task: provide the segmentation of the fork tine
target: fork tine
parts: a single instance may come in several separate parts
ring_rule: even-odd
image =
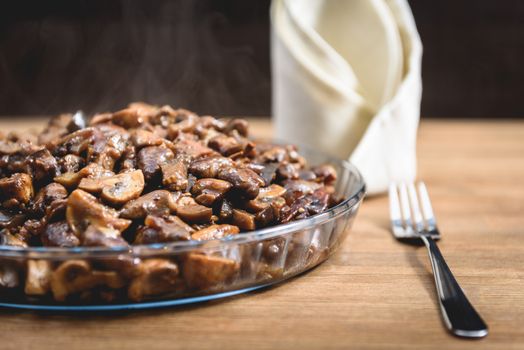
[[[420,181],[418,184],[418,189],[421,202],[422,209],[423,215],[426,220],[427,226],[429,231],[436,229],[436,221],[431,204],[428,192],[424,182]]]
[[[416,189],[413,183],[411,183],[407,186],[409,198],[411,204],[411,208],[413,213],[413,219],[415,227],[416,232],[418,233],[422,233],[424,229],[424,224],[422,214],[420,209],[419,202],[417,194]]]
[[[390,184],[389,189],[389,194],[390,216],[392,224],[401,224],[402,222],[402,218],[397,189],[395,184]]]
[[[402,182],[399,186],[400,204],[402,212],[402,215],[404,219],[406,229],[409,231],[413,229],[412,219],[409,200],[406,184]]]

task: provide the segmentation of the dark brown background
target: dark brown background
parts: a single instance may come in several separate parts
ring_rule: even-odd
[[[0,2],[0,115],[48,114],[83,109],[89,112],[120,108],[131,100],[144,100],[154,103],[167,103],[190,108],[202,113],[229,115],[270,115],[269,19],[269,0],[175,0],[171,1],[77,0],[49,1],[19,0]],[[447,0],[435,1],[411,0],[411,4],[424,45],[423,75],[424,85],[422,115],[433,117],[524,117],[524,110],[521,104],[524,87],[524,2],[519,0]]]

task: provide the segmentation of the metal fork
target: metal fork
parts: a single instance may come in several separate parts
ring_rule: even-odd
[[[444,323],[450,332],[457,336],[469,338],[478,338],[486,336],[488,332],[487,326],[468,300],[445,261],[435,241],[441,238],[435,219],[426,187],[423,182],[418,182],[418,195],[415,184],[391,184],[389,190],[391,223],[394,236],[401,241],[408,242],[423,241],[428,250],[435,281],[441,311]]]

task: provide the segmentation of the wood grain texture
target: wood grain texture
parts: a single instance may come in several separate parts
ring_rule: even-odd
[[[195,306],[136,312],[73,315],[0,309],[0,332],[3,336],[2,349],[135,349],[302,349],[524,349],[524,188],[524,122],[508,122],[422,121],[420,132],[418,152],[420,177],[427,183],[443,235],[440,247],[463,289],[490,326],[490,335],[483,340],[473,341],[461,340],[447,334],[441,324],[430,267],[425,248],[402,245],[393,239],[388,228],[387,197],[368,198],[364,203],[352,231],[339,251],[323,265],[287,283],[258,292]],[[255,134],[268,136],[272,132],[265,121],[254,121]],[[0,124],[1,130],[7,129],[5,124]]]

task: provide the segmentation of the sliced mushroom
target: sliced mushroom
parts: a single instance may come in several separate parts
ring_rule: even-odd
[[[142,129],[136,129],[131,132],[131,136],[130,141],[139,149],[144,147],[153,146],[158,146],[162,145],[165,141],[165,139],[154,133],[150,131]]]
[[[189,204],[187,205],[177,205],[176,213],[180,218],[186,222],[193,224],[198,224],[209,223],[213,214],[212,208],[197,204]]]
[[[186,258],[183,265],[183,276],[186,283],[190,288],[203,289],[212,287],[216,287],[233,279],[239,270],[239,264],[235,260],[214,256],[205,255],[197,253],[190,253]]]
[[[122,126],[126,128],[135,128],[140,126],[148,121],[147,114],[141,112],[141,108],[130,108],[132,107],[115,112],[113,115],[112,121],[116,124]]]
[[[67,188],[72,188],[76,187],[83,178],[99,179],[101,178],[113,176],[115,174],[111,171],[106,169],[102,166],[98,164],[94,163],[90,163],[85,167],[75,173],[65,173],[61,175],[54,178],[55,182],[59,183]]]
[[[161,165],[162,177],[162,184],[171,190],[178,191],[182,191],[188,187],[188,178],[187,167],[182,160],[176,161]]]
[[[240,229],[236,226],[225,224],[219,225],[211,225],[196,232],[191,235],[192,240],[205,240],[220,239],[231,235],[235,235],[239,233]]]
[[[9,177],[0,179],[0,197],[6,199],[15,200],[19,203],[25,204],[29,202],[33,196],[34,193],[32,181],[30,175],[22,173],[15,173]]]
[[[65,199],[68,195],[67,191],[64,186],[57,183],[51,183],[40,190],[35,197],[31,207],[30,208],[32,214],[40,216],[44,215],[51,204],[55,201]]]
[[[90,289],[97,286],[105,286],[114,289],[122,288],[125,284],[125,280],[117,273],[113,271],[96,271],[92,270],[91,266],[87,261],[81,260],[70,260],[61,264],[51,275],[51,290],[56,301],[65,301],[68,296]]]
[[[27,260],[27,272],[24,291],[28,295],[43,295],[47,294],[50,290],[51,270],[51,263],[46,260]]]
[[[337,177],[337,173],[335,169],[332,165],[326,164],[314,167],[311,169],[319,179],[320,179],[327,185],[331,185],[336,181]]]
[[[224,199],[221,204],[220,208],[219,217],[222,222],[228,222],[232,217],[234,208],[232,203],[228,200]]]
[[[210,207],[217,201],[221,200],[226,193],[230,190],[232,186],[229,182],[222,180],[211,178],[204,178],[197,181],[192,187],[191,192],[195,197],[196,202],[203,205]]]
[[[120,231],[113,228],[107,227],[102,227],[90,225],[85,231],[82,235],[82,242],[83,246],[92,246],[115,247],[124,247],[129,245],[125,239],[121,235]]]
[[[128,298],[134,301],[140,301],[151,296],[155,296],[174,291],[178,283],[179,270],[177,265],[173,262],[163,259],[151,259],[143,261],[139,266],[136,277],[131,282],[128,289]]]
[[[47,224],[41,236],[41,240],[44,246],[59,247],[72,247],[79,246],[80,242],[79,238],[75,235],[69,226],[68,222],[62,221]]]
[[[96,130],[90,127],[91,128],[85,128],[66,135],[60,139],[52,142],[48,147],[54,155],[61,156],[69,154],[79,155],[88,149],[89,145],[94,141]]]
[[[263,210],[270,206],[273,201],[277,198],[281,197],[286,193],[286,189],[276,184],[269,185],[271,186],[261,188],[257,197],[254,199],[247,202],[246,207],[248,210],[255,213]]]
[[[146,194],[134,200],[130,201],[121,209],[120,214],[121,218],[134,219],[144,218],[149,215],[163,216],[175,211],[177,206],[176,205],[174,195],[168,191],[164,190],[157,190]]]
[[[248,230],[254,230],[256,227],[255,219],[255,215],[249,213],[243,210],[238,209],[234,209],[233,212],[233,223],[241,229]]]
[[[161,217],[151,216],[147,216],[144,222],[146,226],[141,230],[139,230],[135,239],[134,244],[145,244],[169,242],[184,240],[189,240],[191,237],[191,233],[195,231],[192,228],[179,218],[175,216]]]
[[[29,173],[33,175],[33,179],[38,182],[43,180],[52,179],[60,173],[59,166],[57,161],[52,155],[49,150],[44,148],[33,153],[29,156],[26,160],[28,167]]]
[[[89,225],[93,225],[99,227],[104,227],[113,228],[121,232],[127,228],[130,225],[131,221],[124,219],[118,218],[118,212],[113,209],[103,205],[92,195],[82,190],[78,189],[71,193],[68,199],[66,213],[67,222],[75,234],[80,235],[86,230]]]
[[[284,197],[287,203],[289,204],[293,203],[296,199],[312,193],[321,187],[321,185],[315,182],[302,180],[287,180],[283,182],[284,187],[286,190]]]
[[[243,119],[241,119],[235,118],[237,119],[233,119],[229,120],[225,128],[225,133],[229,133],[234,130],[238,131],[238,133],[244,137],[248,136],[249,125],[247,121]]]
[[[101,197],[105,200],[113,204],[122,204],[139,197],[144,188],[144,177],[141,170],[134,170],[109,177],[99,178],[100,179],[83,178],[80,182],[78,188],[93,193],[101,193]]]
[[[213,150],[205,146],[199,141],[194,140],[187,138],[180,139],[180,135],[174,144],[173,148],[174,152],[178,155],[186,155],[194,159],[215,154],[218,154]]]
[[[243,145],[234,138],[223,134],[218,134],[220,135],[216,136],[209,140],[208,146],[213,149],[225,156],[229,156],[233,154],[237,153],[243,150]]]
[[[246,168],[223,168],[218,171],[217,177],[222,180],[230,182],[233,186],[238,191],[247,198],[250,199],[256,198],[259,192],[260,187],[264,186],[265,184],[264,180],[257,174],[253,170]]]
[[[196,176],[200,178],[212,178],[216,177],[219,171],[223,168],[228,168],[233,167],[234,163],[230,158],[223,157],[219,156],[213,156],[195,160],[191,163],[189,168],[189,172]]]
[[[163,146],[152,146],[143,148],[139,151],[137,159],[137,164],[139,168],[143,171],[144,178],[148,181],[154,179],[156,175],[158,175],[160,171],[160,165],[167,163],[173,160],[174,156],[173,152],[169,149],[162,145]]]

